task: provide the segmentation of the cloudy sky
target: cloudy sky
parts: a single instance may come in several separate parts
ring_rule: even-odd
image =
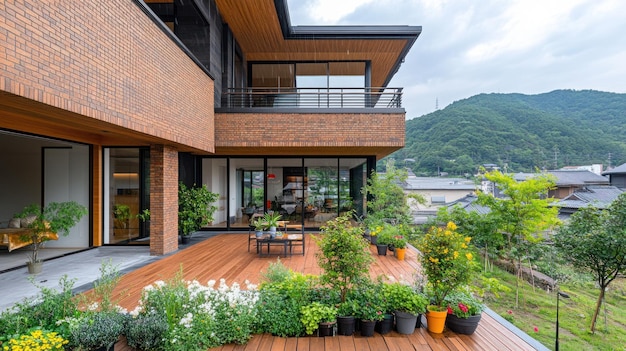
[[[481,93],[513,93],[538,94],[558,89],[593,90],[626,93],[626,1],[620,0],[288,0],[292,25],[403,25],[422,26],[422,33],[413,46],[401,68],[392,81],[389,87],[404,87],[403,102],[409,119],[433,112],[437,106],[441,109],[453,102]]]

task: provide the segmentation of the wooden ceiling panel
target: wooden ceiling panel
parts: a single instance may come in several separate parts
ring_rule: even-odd
[[[395,37],[391,35],[387,37],[383,34],[369,32],[383,27],[363,27],[365,31],[363,35],[353,32],[343,35],[338,31],[336,38],[327,38],[333,34],[326,31],[321,35],[325,38],[316,39],[314,34],[308,31],[306,39],[285,38],[282,31],[274,0],[216,0],[218,8],[223,19],[229,26],[243,51],[247,61],[334,61],[359,60],[372,62],[372,86],[382,86],[389,81],[399,63],[421,31],[418,27],[399,26],[398,28],[411,29],[407,35]],[[344,29],[357,27],[336,27]]]

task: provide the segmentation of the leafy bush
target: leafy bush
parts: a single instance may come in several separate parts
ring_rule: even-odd
[[[175,279],[167,283],[160,281],[144,288],[139,309],[131,313],[140,315],[160,314],[167,321],[168,327],[164,347],[168,350],[201,350],[229,343],[245,343],[251,336],[257,312],[258,293],[255,286],[249,285],[247,290],[242,290],[236,282],[229,287],[222,278],[217,287],[215,281],[211,281],[205,286],[195,281],[186,282],[181,279]]]
[[[127,342],[128,346],[144,351],[166,351],[164,339],[168,332],[169,328],[164,314],[160,313],[149,313],[140,315],[130,320],[127,324],[125,334],[127,338]]]
[[[324,304],[317,302],[313,302],[307,305],[302,306],[300,310],[301,314],[300,320],[303,324],[305,328],[305,332],[310,336],[316,330],[321,322],[333,322],[336,320],[337,312],[337,308],[333,306]]]
[[[31,329],[36,327],[47,330],[58,332],[60,336],[66,339],[69,337],[69,330],[63,327],[57,326],[56,322],[68,317],[77,315],[78,311],[76,304],[72,296],[72,290],[75,280],[71,280],[66,276],[62,276],[59,282],[59,290],[36,285],[31,277],[32,283],[40,289],[40,293],[34,298],[27,298],[4,311],[0,315],[0,341],[8,341],[7,336],[12,335],[20,335],[30,333]]]
[[[119,338],[124,332],[126,315],[114,312],[93,312],[84,314],[79,318],[77,327],[71,330],[70,345],[79,350],[93,350],[102,347],[109,348],[117,342]]]
[[[411,286],[399,283],[385,283],[382,289],[382,293],[386,307],[386,312],[400,311],[416,315],[425,312],[428,301],[424,295],[413,290]]]

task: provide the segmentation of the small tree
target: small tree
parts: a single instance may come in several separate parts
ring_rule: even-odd
[[[613,280],[620,274],[626,274],[626,193],[622,193],[604,212],[592,207],[582,208],[572,215],[570,223],[557,232],[554,237],[556,246],[562,252],[575,267],[591,272],[594,276],[600,291],[591,323],[590,330],[594,334],[596,321],[603,301],[606,289]]]
[[[317,255],[318,263],[323,272],[320,276],[321,282],[330,286],[340,291],[341,298],[341,302],[345,302],[346,294],[354,285],[367,276],[369,270],[369,266],[373,259],[368,249],[370,244],[362,237],[363,229],[358,226],[351,226],[350,219],[351,214],[346,214],[326,223],[326,225],[321,227],[322,234],[319,238],[315,237],[320,250]]]
[[[521,279],[521,262],[534,254],[536,244],[543,240],[540,233],[559,224],[558,216],[558,208],[549,205],[555,200],[546,197],[548,191],[556,185],[553,177],[548,175],[537,175],[520,182],[516,181],[512,176],[498,171],[487,172],[484,176],[493,183],[506,196],[501,198],[494,197],[490,194],[478,193],[478,203],[489,207],[500,231],[506,238],[508,258],[517,270],[516,307],[519,306],[519,286]]]
[[[198,187],[188,187],[181,182],[179,185],[178,199],[179,203],[179,210],[178,219],[179,229],[182,235],[188,235],[213,221],[213,215],[217,207],[211,204],[217,200],[220,195],[210,192],[206,186]]]
[[[367,214],[365,222],[369,226],[376,223],[380,223],[386,220],[392,220],[397,224],[408,224],[412,223],[411,211],[406,198],[410,198],[420,203],[425,203],[424,198],[417,194],[406,195],[401,185],[406,181],[408,174],[406,170],[395,168],[392,162],[388,162],[386,169],[386,173],[382,175],[373,171],[362,191],[367,197]]]

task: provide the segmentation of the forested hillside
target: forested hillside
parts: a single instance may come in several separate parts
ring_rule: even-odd
[[[487,163],[495,163],[511,172],[530,172],[536,169],[554,169],[569,165],[585,165],[595,163],[618,165],[626,162],[626,94],[621,94],[593,91],[560,90],[538,95],[508,94],[481,94],[453,103],[444,109],[406,121],[406,147],[390,156],[399,164],[412,168],[416,174],[436,175],[438,171],[456,175],[474,174],[478,166]]]

